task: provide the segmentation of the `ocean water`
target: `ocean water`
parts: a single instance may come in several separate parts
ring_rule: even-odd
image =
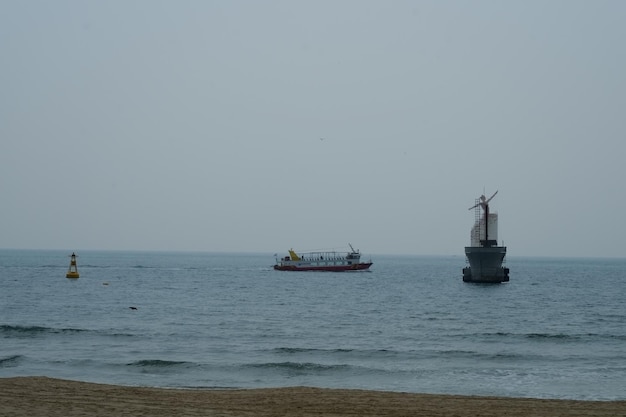
[[[55,251],[0,250],[0,377],[36,375],[104,383],[138,386],[211,388],[241,388],[303,386],[351,388],[409,392],[600,400],[626,400],[626,259],[583,259],[507,258],[511,281],[497,286],[462,283],[463,257],[371,256],[374,266],[367,272],[331,273],[273,271],[273,254],[164,253],[80,251],[78,255],[79,280],[65,279],[70,253]]]

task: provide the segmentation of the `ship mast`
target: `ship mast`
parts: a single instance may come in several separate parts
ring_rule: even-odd
[[[489,243],[488,227],[489,211],[489,206],[490,205],[486,204],[482,207],[484,208],[485,215],[484,213],[485,219],[485,239],[483,242],[483,246],[486,247],[492,246]]]

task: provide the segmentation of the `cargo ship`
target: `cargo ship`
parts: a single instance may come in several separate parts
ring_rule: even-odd
[[[470,246],[465,247],[465,253],[469,266],[463,268],[463,282],[486,283],[500,283],[509,281],[509,268],[503,266],[506,254],[506,246],[498,246],[497,240],[498,226],[498,214],[489,210],[489,202],[494,198],[498,191],[496,191],[488,200],[483,193],[475,202],[475,205],[469,208],[469,210],[475,210],[475,223],[471,230],[471,241]]]
[[[324,251],[306,252],[298,254],[292,249],[289,250],[289,255],[281,258],[277,258],[274,267],[275,270],[284,271],[319,271],[338,272],[368,270],[373,263],[370,259],[368,262],[360,262],[361,254],[359,250],[354,250],[350,244],[350,249],[347,253],[334,251]]]

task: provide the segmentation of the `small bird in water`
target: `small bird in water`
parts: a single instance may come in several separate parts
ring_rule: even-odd
[[[132,306],[128,307],[132,310],[137,310],[137,307]]]

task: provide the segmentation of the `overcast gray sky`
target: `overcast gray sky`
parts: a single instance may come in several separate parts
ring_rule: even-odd
[[[293,1],[0,1],[0,248],[287,252],[288,248],[307,250],[353,245],[367,254],[463,255],[475,214],[468,210],[478,196],[499,191],[490,208],[499,213],[499,240],[507,244],[509,256],[626,256],[626,165],[626,1]]]

